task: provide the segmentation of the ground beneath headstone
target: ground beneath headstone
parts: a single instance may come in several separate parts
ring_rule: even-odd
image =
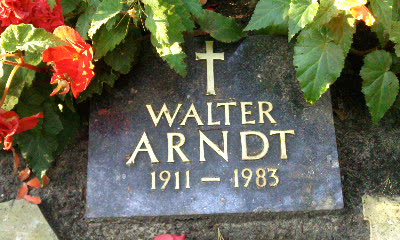
[[[377,125],[372,124],[361,93],[361,80],[355,73],[345,73],[331,89],[339,156],[345,202],[345,206],[343,210],[329,212],[260,214],[206,216],[186,218],[163,218],[107,219],[90,220],[84,219],[86,183],[88,134],[87,123],[82,130],[80,138],[61,155],[49,173],[52,182],[45,189],[32,191],[33,196],[37,193],[43,197],[43,203],[40,207],[47,220],[59,238],[68,240],[91,239],[113,239],[124,240],[151,239],[156,235],[167,233],[187,234],[189,240],[208,240],[217,238],[217,229],[220,229],[226,240],[307,239],[364,240],[369,239],[369,223],[363,219],[362,196],[366,194],[393,197],[400,195],[400,111],[392,111]],[[4,202],[15,198],[19,187],[18,179],[12,176],[12,155],[4,152],[0,155],[0,202]],[[251,11],[248,6],[250,1],[209,1],[211,4],[217,2],[223,14],[240,18],[238,22],[245,23]],[[360,58],[350,60],[356,73],[360,63]],[[89,114],[88,108],[83,108],[82,112]]]

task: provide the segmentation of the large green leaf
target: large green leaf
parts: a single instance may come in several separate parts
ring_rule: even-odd
[[[382,24],[387,33],[390,33],[391,29],[392,20],[393,12],[392,13],[393,5],[393,0],[370,0],[370,6],[373,13],[376,17],[378,23]]]
[[[90,27],[89,31],[88,29],[88,34],[91,39],[94,35],[100,28],[103,24],[107,23],[107,22],[121,11],[123,7],[122,1],[118,0],[103,0],[97,8],[95,13],[92,17],[92,21]]]
[[[22,51],[33,52],[42,52],[46,49],[50,47],[62,45],[67,45],[67,43],[63,41],[54,35],[41,28],[36,28],[29,24],[21,24],[19,25],[10,25],[1,35],[1,46],[5,51],[10,52]]]
[[[14,77],[10,86],[8,94],[2,107],[5,110],[12,110],[19,100],[19,98],[25,86],[30,86],[35,76],[35,72],[31,70],[23,68],[20,68],[14,76]],[[3,66],[4,72],[4,77],[1,79],[0,84],[0,89],[2,89],[0,93],[1,98],[3,94],[3,89],[5,89],[5,87],[7,79],[11,72],[14,67],[9,65],[5,65]]]
[[[344,65],[345,56],[339,45],[333,42],[329,35],[329,30],[323,26],[320,30],[312,28],[302,31],[298,38],[295,48],[294,61],[294,65],[296,66],[297,76],[300,82],[301,87],[304,93],[306,100],[311,103],[315,103],[320,98],[323,93],[327,91],[330,85],[335,82],[338,77],[339,77]]]
[[[104,56],[110,51],[114,49],[125,37],[128,31],[130,19],[128,16],[124,16],[123,18],[116,21],[114,26],[109,29],[105,26],[101,27],[99,31],[95,35],[93,38],[93,44],[95,55],[95,59],[99,59]]]
[[[383,50],[377,50],[365,56],[364,65],[361,70],[360,74],[363,79],[362,93],[364,93],[367,105],[368,106],[374,122],[378,122],[390,108],[394,103],[399,92],[399,81],[394,73],[390,70],[392,63],[392,59],[391,54]]]
[[[83,2],[82,0],[62,0],[62,2],[63,14],[66,15],[74,11],[79,5],[79,4]]]
[[[213,11],[207,10],[203,10],[204,12],[202,16],[198,20],[200,26],[203,31],[208,32],[211,36],[219,41],[224,42],[228,42],[226,43],[237,41],[247,35],[243,32],[242,28],[236,23],[234,19],[226,17],[220,14]]]
[[[279,25],[287,23],[288,19],[288,13],[290,5],[291,0],[260,0],[257,4],[253,15],[250,21],[245,30],[249,31],[250,30],[258,30],[266,27],[271,26]]]
[[[100,1],[98,0],[91,0],[86,6],[83,13],[80,15],[76,23],[76,29],[84,39],[88,40],[89,39],[88,35],[88,31],[89,31],[93,16],[96,12],[99,5],[100,5]]]
[[[327,25],[329,29],[329,37],[337,44],[341,47],[345,56],[347,55],[351,47],[353,40],[353,36],[356,30],[355,25],[355,20],[351,15],[341,14],[340,15],[332,19]]]
[[[104,59],[107,64],[112,67],[112,69],[119,72],[123,74],[127,74],[131,70],[132,66],[137,59],[139,55],[140,49],[140,41],[135,41],[140,35],[140,29],[135,27],[130,29],[128,35],[122,43],[118,45],[115,49],[107,54]]]
[[[183,7],[183,3],[176,5],[166,0],[156,0],[150,1],[148,0],[144,1],[145,5],[145,13],[147,16],[145,24],[152,34],[151,37],[151,41],[158,53],[170,66],[173,69],[182,76],[186,76],[186,64],[184,60],[186,56],[180,44],[184,41],[184,33],[187,29],[187,25],[182,23],[191,19],[182,19],[188,16],[180,16],[177,12],[177,7]],[[179,4],[179,1],[175,2]]]
[[[331,21],[332,18],[337,16],[339,13],[335,5],[335,0],[320,0],[320,5],[317,14],[314,19],[313,21],[313,25],[317,25],[320,26],[325,24]]]
[[[70,140],[76,135],[76,126],[79,126],[79,116],[75,113],[66,109],[59,108],[63,103],[58,102],[58,98],[54,97],[50,98],[51,87],[48,85],[39,84],[25,89],[20,101],[16,107],[16,112],[23,118],[43,111],[44,119],[35,128],[17,135],[15,141],[19,148],[23,157],[27,160],[28,164],[39,178],[43,177],[48,169],[54,161],[54,157],[57,150],[62,146],[66,146],[68,140]]]
[[[318,11],[319,5],[318,1],[316,0],[292,0],[290,4],[289,15],[289,40],[293,38],[295,34],[296,34],[308,24],[312,22]]]
[[[202,7],[202,6],[199,0],[185,0],[182,2],[184,2],[186,9],[187,9],[194,15],[198,17],[202,15],[203,14]]]

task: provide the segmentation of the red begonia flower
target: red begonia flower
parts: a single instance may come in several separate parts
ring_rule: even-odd
[[[0,0],[0,26],[4,28],[7,27],[12,24],[30,23],[31,22],[30,15],[31,17],[31,12],[34,5],[34,3],[30,0]]]
[[[162,234],[164,235],[160,235],[154,238],[154,240],[186,240],[186,235],[180,235],[166,234]]]
[[[51,47],[44,51],[43,56],[43,61],[52,65],[54,73],[50,84],[57,84],[57,86],[51,94],[51,96],[56,95],[60,90],[64,90],[59,94],[64,94],[68,93],[71,87],[74,98],[78,98],[81,92],[83,92],[87,88],[95,74],[93,70],[94,66],[92,62],[93,58],[93,50],[91,45],[86,43],[77,31],[67,26],[59,26],[52,33],[69,44],[67,45],[55,47]]]
[[[34,6],[32,9],[31,20],[32,24],[36,27],[45,29],[49,32],[53,32],[57,27],[64,25],[63,9],[62,8],[61,0],[56,0],[56,4],[52,10],[47,0],[35,0]]]
[[[12,150],[13,141],[14,139],[14,135],[31,129],[36,127],[39,122],[38,118],[42,118],[44,117],[42,113],[38,113],[38,114],[20,119],[17,113],[13,111],[6,111],[0,109],[0,143],[4,142],[4,150]]]

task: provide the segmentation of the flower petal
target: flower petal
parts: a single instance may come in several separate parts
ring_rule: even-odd
[[[42,201],[40,197],[28,195],[25,195],[24,199],[29,202],[33,204],[40,204]]]
[[[18,134],[25,131],[35,128],[39,122],[39,119],[37,118],[42,118],[44,117],[43,113],[39,113],[32,116],[23,118],[19,121],[19,125],[17,129],[16,134]]]
[[[26,180],[30,177],[31,171],[29,168],[27,168],[23,170],[19,173],[19,178],[21,181],[25,181]]]
[[[27,185],[34,188],[42,188],[42,187],[41,183],[38,177],[36,177],[34,178],[29,181],[28,181]]]
[[[22,183],[21,187],[20,188],[17,196],[16,199],[22,199],[28,194],[29,188],[28,190],[28,185],[26,183]]]

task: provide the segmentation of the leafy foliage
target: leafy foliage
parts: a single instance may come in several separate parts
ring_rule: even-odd
[[[260,0],[256,6],[253,16],[245,30],[259,30],[265,29],[270,33],[276,32],[280,35],[286,27],[290,40],[300,33],[296,39],[294,61],[298,78],[306,100],[311,103],[315,103],[339,77],[344,67],[344,63],[353,43],[353,35],[356,30],[355,22],[360,19],[368,26],[372,26],[372,31],[376,33],[380,43],[378,50],[371,53],[365,57],[365,62],[360,74],[363,80],[363,92],[374,122],[378,122],[391,107],[399,96],[399,81],[396,74],[400,74],[398,65],[400,54],[400,22],[399,1],[393,0],[301,0]],[[270,31],[279,27],[280,31]]]
[[[384,115],[387,110],[392,106],[396,99],[399,92],[399,82],[395,74],[390,70],[392,63],[392,58],[389,52],[378,50],[368,54],[365,58],[365,63],[360,73],[364,80],[362,90],[365,95],[367,104],[370,110],[372,117],[375,122],[379,121]]]
[[[12,121],[7,116],[14,116],[19,119],[23,117],[32,116],[36,117],[32,122],[24,123],[30,128],[17,133],[9,128],[10,134],[16,134],[15,138],[9,138],[7,150],[12,150],[15,156],[15,163],[20,162],[14,146],[18,147],[29,166],[38,177],[43,180],[56,155],[77,135],[80,119],[75,109],[76,104],[90,99],[94,95],[101,95],[104,89],[112,87],[121,74],[128,74],[138,59],[140,52],[141,41],[148,38],[141,35],[150,33],[149,37],[158,54],[178,73],[184,76],[186,72],[185,53],[182,47],[185,35],[205,31],[218,40],[226,42],[236,41],[246,35],[234,20],[212,11],[205,10],[199,0],[130,0],[126,1],[108,0],[50,0],[44,1],[24,0],[23,3],[12,6],[1,16],[2,28],[8,22],[8,27],[0,29],[1,34],[0,45],[0,76],[4,79],[0,80],[1,112],[4,116],[0,121]],[[21,197],[31,202],[40,203],[40,198],[34,198],[26,193],[28,184],[22,187]],[[7,137],[5,133],[0,133],[0,141]],[[73,95],[63,95],[72,91]],[[49,84],[56,84],[55,89]],[[43,120],[36,120],[44,115]],[[13,13],[21,10],[20,14]]]

